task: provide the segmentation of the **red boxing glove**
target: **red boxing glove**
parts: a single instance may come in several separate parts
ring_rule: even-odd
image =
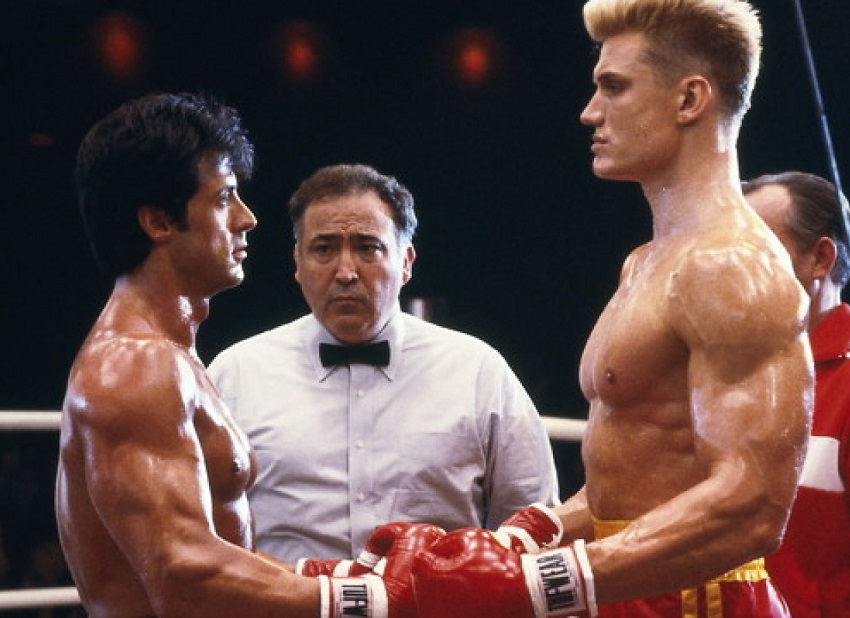
[[[538,553],[543,550],[560,546],[563,535],[563,526],[558,516],[553,510],[541,503],[535,503],[517,512],[502,523],[495,533],[496,538],[506,547],[520,553]]]
[[[384,556],[391,550],[396,539],[409,529],[419,529],[423,524],[396,522],[376,528],[370,536],[364,548],[355,560],[346,559],[322,560],[301,558],[295,563],[295,573],[307,577],[317,577],[321,575],[336,577],[353,577],[367,574],[372,572]]]
[[[359,562],[360,555],[357,560],[344,559],[328,560],[307,559],[303,558],[298,560],[295,565],[295,573],[307,577],[316,577],[323,575],[338,577],[357,576],[370,572],[373,567],[364,565]]]
[[[414,557],[446,534],[441,528],[428,524],[391,523],[377,528],[367,543],[367,548],[376,566],[373,573],[361,577],[335,578],[320,575],[321,599],[321,618],[339,618],[352,615],[374,618],[419,618],[412,589],[411,569]]]
[[[586,618],[597,614],[592,575],[582,540],[562,548],[535,554],[519,554],[505,547],[488,530],[466,529],[451,533],[424,550],[413,562],[413,576],[415,595],[420,618],[557,618],[571,616]]]
[[[295,566],[295,573],[307,577],[316,577],[323,575],[338,577],[351,577],[363,575],[372,572],[383,555],[370,550],[370,544],[372,540],[371,536],[365,548],[360,553],[355,560],[345,559],[328,560],[302,559],[298,560]]]

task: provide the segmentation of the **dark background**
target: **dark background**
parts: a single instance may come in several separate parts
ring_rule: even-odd
[[[240,110],[257,146],[258,169],[254,179],[240,190],[258,216],[243,286],[213,299],[211,317],[200,329],[198,347],[204,361],[238,339],[301,315],[307,310],[292,276],[291,234],[283,205],[300,181],[321,165],[361,161],[397,177],[413,191],[420,220],[414,276],[402,296],[435,299],[442,324],[477,335],[500,350],[519,374],[543,414],[582,417],[586,412],[575,377],[583,342],[614,287],[622,261],[630,249],[650,238],[650,217],[637,186],[597,181],[590,172],[589,132],[577,119],[591,92],[592,49],[582,27],[578,0],[280,1],[207,2],[185,1],[4,0],[0,41],[3,126],[2,151],[2,359],[0,409],[59,409],[71,359],[111,289],[97,272],[82,235],[71,179],[75,149],[90,125],[125,100],[153,90],[212,92]],[[742,178],[792,168],[830,175],[791,0],[757,0],[765,28],[763,69],[739,144]],[[845,104],[850,90],[850,4],[844,0],[802,0],[840,169],[845,170],[850,147],[850,121]],[[7,434],[1,444],[18,454],[18,469],[4,461],[3,479],[40,462],[41,500],[49,498],[56,435]],[[117,16],[137,37],[142,55],[134,71],[109,70],[95,34]],[[315,71],[305,78],[288,72],[279,52],[288,32],[308,32],[321,56]],[[454,58],[463,41],[485,41],[495,63],[492,75],[478,83],[465,83],[454,70]],[[573,445],[558,445],[556,450],[566,492],[581,481]]]

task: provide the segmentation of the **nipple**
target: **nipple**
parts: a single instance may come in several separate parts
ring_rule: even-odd
[[[610,384],[613,384],[615,381],[615,376],[612,370],[608,369],[610,370],[606,370],[605,377],[606,381]]]

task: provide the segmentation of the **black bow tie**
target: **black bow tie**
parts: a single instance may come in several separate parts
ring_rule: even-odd
[[[375,366],[388,366],[390,358],[390,349],[388,341],[381,341],[376,343],[357,345],[339,345],[323,343],[319,345],[320,361],[324,367],[348,364],[367,364]]]

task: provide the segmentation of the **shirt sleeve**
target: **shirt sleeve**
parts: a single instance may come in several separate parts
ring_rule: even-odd
[[[487,424],[483,432],[488,438],[486,442],[488,475],[484,486],[487,508],[486,527],[494,529],[510,515],[534,502],[541,502],[552,507],[559,503],[559,487],[550,440],[537,410],[526,390],[503,358],[495,353],[494,357],[484,365],[479,382],[479,391],[482,403],[481,421]]]

